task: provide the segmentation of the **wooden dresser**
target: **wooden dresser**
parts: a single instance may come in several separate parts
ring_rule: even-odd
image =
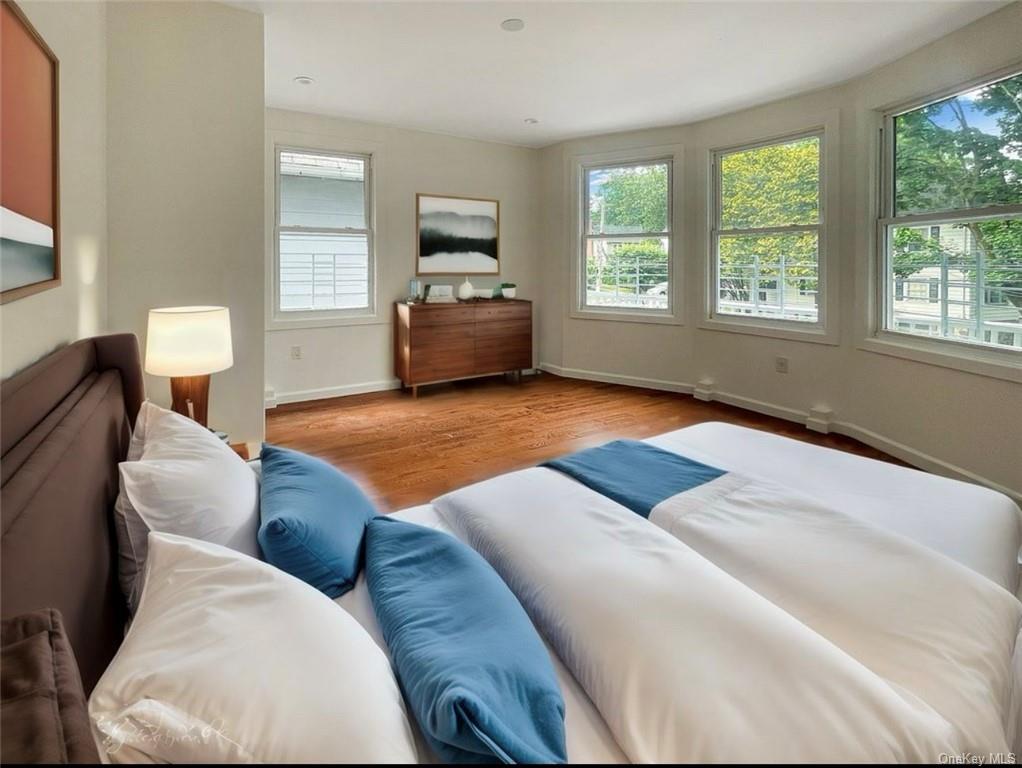
[[[532,302],[523,300],[501,300],[497,299],[453,304],[409,304],[399,301],[395,306],[395,373],[404,386],[410,386],[417,397],[417,385],[478,376],[520,371],[532,367]]]

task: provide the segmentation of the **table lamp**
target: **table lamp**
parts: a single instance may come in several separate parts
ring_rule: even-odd
[[[229,309],[225,307],[203,306],[155,308],[149,311],[146,343],[145,370],[151,375],[171,377],[172,410],[194,419],[203,426],[207,426],[208,396],[211,374],[230,368],[233,363]]]

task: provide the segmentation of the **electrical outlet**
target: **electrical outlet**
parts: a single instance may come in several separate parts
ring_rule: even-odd
[[[290,356],[292,360],[298,360],[302,359],[302,346],[296,345],[291,347],[290,352]]]
[[[788,358],[784,357],[775,357],[775,370],[777,373],[786,374],[789,372],[789,362]]]

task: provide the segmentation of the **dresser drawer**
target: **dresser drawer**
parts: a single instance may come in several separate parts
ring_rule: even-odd
[[[516,302],[512,303],[499,303],[487,306],[481,305],[476,307],[476,318],[477,322],[496,320],[526,319],[531,318],[531,304],[526,302]]]
[[[447,305],[416,305],[410,313],[410,327],[466,323],[470,324],[475,321],[476,311],[475,306]]]
[[[471,339],[466,341],[414,349],[411,355],[410,370],[411,383],[439,381],[473,375],[475,346]]]
[[[509,347],[496,346],[491,349],[481,349],[477,347],[475,358],[475,373],[480,374],[505,372],[530,368],[532,364],[532,355],[531,348]]]
[[[477,338],[502,338],[514,335],[531,335],[532,325],[530,317],[520,319],[507,319],[479,321],[475,324],[475,333]]]
[[[453,324],[413,324],[408,330],[413,351],[417,348],[438,345],[447,345],[465,343],[471,343],[476,334],[476,326],[472,323],[457,323]]]

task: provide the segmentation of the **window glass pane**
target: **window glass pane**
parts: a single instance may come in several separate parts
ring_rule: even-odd
[[[365,160],[358,158],[332,156],[293,152],[280,152],[280,226],[299,226],[317,228],[366,228],[365,215]]]
[[[669,306],[669,248],[667,239],[646,239],[636,238],[590,239],[586,243],[586,302],[587,306],[667,310]]]
[[[280,235],[280,268],[279,283],[281,311],[298,311],[365,308],[369,307],[368,286],[368,237],[364,235],[320,234],[285,232]]]
[[[587,230],[591,234],[631,234],[667,232],[669,228],[669,175],[667,162],[644,165],[587,169],[589,225]]]
[[[916,334],[1022,348],[1022,218],[941,224],[940,238],[928,236],[929,226],[893,226],[888,229],[888,285],[903,283],[905,289],[887,297],[890,307],[888,327]]]
[[[743,229],[792,225],[812,225],[820,222],[820,138],[815,136],[726,154],[720,157],[721,229]]]
[[[754,235],[722,235],[719,239],[717,301],[718,313],[734,315],[750,315],[778,319],[812,322],[818,321],[819,270],[818,265],[818,235],[815,231],[788,234]]]
[[[895,215],[901,215],[1022,203],[1022,78],[1021,74],[894,117],[895,163]]]

